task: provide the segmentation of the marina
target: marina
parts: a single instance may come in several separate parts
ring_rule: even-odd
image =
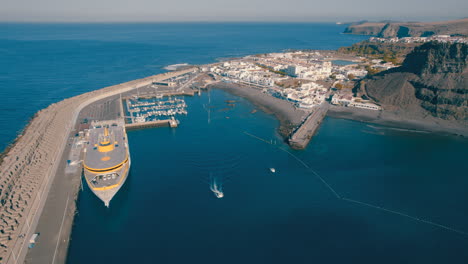
[[[187,115],[187,105],[184,99],[175,95],[183,96],[189,92],[191,81],[197,77],[196,71],[191,71],[138,88],[127,94],[111,97],[104,101],[101,106],[101,119],[86,118],[85,123],[90,125],[79,131],[74,141],[70,156],[73,160],[66,169],[76,168],[78,163],[82,163],[85,181],[94,194],[101,199],[106,207],[110,207],[110,202],[125,183],[130,170],[131,162],[127,130],[166,126],[176,128],[179,124],[178,116]],[[155,89],[154,97],[150,92],[141,97],[140,90]],[[80,145],[83,152],[83,161],[78,161],[76,157],[80,155]],[[159,86],[163,88],[158,90]]]
[[[173,120],[176,116],[181,115],[187,115],[187,106],[184,99],[175,97],[169,97],[163,98],[163,97],[151,99],[141,99],[136,97],[125,100],[126,110],[126,121],[131,124],[135,124],[148,122],[169,120]]]

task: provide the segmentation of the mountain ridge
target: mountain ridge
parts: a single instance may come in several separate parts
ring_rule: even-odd
[[[437,118],[467,123],[468,119],[468,45],[463,43],[449,43],[429,42],[415,48],[412,52],[408,54],[401,67],[391,69],[363,79],[352,89],[356,95],[367,97],[382,105],[387,111],[398,111],[407,117],[420,118],[430,115]]]
[[[434,35],[447,35],[468,36],[468,18],[465,18],[456,20],[433,22],[387,22],[389,21],[373,22],[363,21],[352,24],[350,24],[343,32],[349,34],[372,35],[385,38],[398,37],[426,37]]]

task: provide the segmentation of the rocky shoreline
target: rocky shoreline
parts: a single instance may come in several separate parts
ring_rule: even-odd
[[[432,117],[421,118],[419,119],[402,118],[398,112],[386,111],[377,111],[355,108],[350,107],[330,106],[328,113],[328,116],[335,118],[346,119],[367,123],[377,124],[383,126],[395,128],[430,132],[445,135],[453,135],[457,136],[468,137],[468,125],[456,122],[444,120]]]

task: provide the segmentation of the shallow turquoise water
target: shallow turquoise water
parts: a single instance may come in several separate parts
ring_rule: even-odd
[[[468,263],[468,237],[397,213],[430,221],[461,231],[468,232],[467,162],[468,142],[464,139],[389,129],[351,121],[327,118],[306,151],[291,151],[293,156],[282,150],[287,148],[276,133],[278,121],[261,111],[251,114],[253,106],[245,100],[214,90],[211,94],[212,108],[208,108],[208,94],[187,99],[189,115],[181,118],[181,125],[178,129],[157,128],[129,132],[132,166],[128,180],[108,209],[86,188],[81,194],[69,252],[69,263],[383,263]],[[339,34],[345,27],[331,24],[181,24],[0,24],[0,94],[2,98],[0,121],[0,147],[4,148],[34,112],[60,99],[113,84],[161,72],[166,65],[187,62],[192,64],[214,62],[217,58],[277,51],[290,48],[330,49],[360,41],[365,37]],[[210,190],[210,175],[223,182],[224,198],[218,199]],[[390,212],[337,198],[333,192],[343,197],[394,211]],[[235,109],[224,111],[226,99],[238,100]],[[272,145],[248,136],[246,132],[278,144]],[[273,174],[268,170],[273,166],[278,173]],[[206,109],[211,109],[209,124]]]

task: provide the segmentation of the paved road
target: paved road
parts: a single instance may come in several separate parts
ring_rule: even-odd
[[[35,231],[41,233],[34,248],[29,250],[26,256],[25,263],[65,263],[65,260],[70,234],[75,208],[75,191],[80,183],[81,170],[73,174],[66,174],[65,169],[68,155],[63,155],[58,168],[58,172],[53,182],[37,227]],[[64,153],[69,153],[71,146],[67,145]],[[73,142],[73,138],[70,136],[69,144]],[[70,185],[75,187],[70,189]]]
[[[57,165],[56,175],[51,180],[50,190],[43,193],[48,197],[40,201],[45,204],[38,221],[31,224],[31,229],[41,233],[34,248],[28,249],[22,245],[29,239],[29,235],[22,240],[21,249],[18,253],[12,255],[12,263],[20,262],[25,257],[25,263],[46,263],[48,264],[65,263],[76,206],[75,202],[81,181],[81,173],[66,174],[65,170],[71,147],[67,144],[62,155],[59,160]],[[163,78],[167,79],[169,76],[184,73],[183,71],[148,77],[144,79],[132,81],[114,86],[103,88],[108,90],[102,94],[97,90],[94,98],[104,98],[85,107],[79,114],[75,128],[79,127],[79,122],[85,118],[89,118],[93,120],[105,120],[118,118],[120,107],[118,103],[119,94],[107,97],[105,94],[116,93],[110,89],[127,90],[131,90],[137,85],[144,84],[145,86],[149,82]],[[72,130],[68,136],[68,144],[72,143],[77,130]],[[89,101],[84,101],[83,104]]]
[[[25,263],[50,264],[65,263],[67,254],[74,216],[76,209],[76,203],[75,203],[81,182],[81,176],[82,170],[80,169],[75,173],[69,174],[65,173],[68,159],[74,137],[77,131],[73,130],[69,136],[68,143],[65,149],[58,168],[57,173],[51,187],[41,216],[38,223],[36,230],[40,235],[34,248],[28,250],[25,261]],[[118,101],[119,96],[112,96],[92,104],[83,109],[80,114],[75,127],[85,118],[96,120],[100,120],[117,119],[120,108]]]

